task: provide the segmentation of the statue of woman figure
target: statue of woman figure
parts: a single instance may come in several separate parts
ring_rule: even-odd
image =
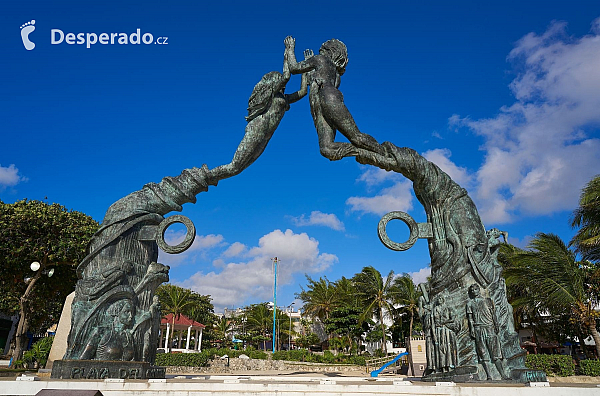
[[[331,160],[338,160],[345,156],[357,154],[356,148],[364,149],[383,154],[386,153],[373,137],[360,131],[344,103],[343,96],[339,90],[340,78],[344,73],[348,60],[347,49],[344,43],[336,39],[332,39],[322,44],[318,54],[297,64],[294,52],[295,48],[295,39],[289,36],[284,41],[286,48],[286,58],[289,65],[289,69],[292,74],[306,73],[310,72],[309,78],[310,90],[309,96],[312,116],[317,130],[321,155]],[[336,130],[345,136],[351,143],[334,142]]]
[[[432,304],[429,298],[429,293],[428,286],[422,282],[418,287],[421,291],[421,295],[418,300],[418,311],[421,321],[426,343],[426,357],[427,367],[426,374],[436,371],[436,367],[435,342],[435,331],[433,321]]]
[[[439,296],[438,301],[433,311],[435,325],[436,345],[438,351],[437,358],[437,367],[440,372],[448,372],[457,366],[457,351],[456,336],[454,332],[456,325],[450,309],[445,303],[444,296]]]
[[[240,173],[256,160],[264,151],[269,141],[290,105],[304,97],[307,93],[307,74],[302,75],[300,90],[291,94],[284,94],[285,87],[290,78],[288,63],[284,58],[283,74],[275,71],[265,74],[255,87],[249,99],[247,120],[248,124],[245,129],[245,134],[235,153],[231,163],[212,169],[210,173],[220,179],[231,177]],[[311,49],[304,52],[305,60],[313,56]]]
[[[107,331],[101,332],[97,329],[92,334],[86,347],[80,358],[82,360],[130,361],[134,359],[134,343],[132,334],[134,326],[135,316],[135,305],[128,299],[122,299],[113,303],[106,311],[106,319],[110,321]]]

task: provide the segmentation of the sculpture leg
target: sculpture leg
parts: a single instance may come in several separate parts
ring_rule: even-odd
[[[340,91],[331,86],[327,86],[322,88],[319,94],[321,100],[323,116],[333,128],[337,129],[341,133],[356,147],[368,150],[377,153],[385,155],[386,152],[373,137],[360,131],[357,126],[352,116],[343,101],[343,96]]]
[[[490,362],[488,361],[482,361],[482,364],[486,373],[487,379],[489,381],[493,380],[492,379],[492,377],[490,369]]]
[[[509,379],[509,376],[507,375],[507,371],[504,359],[497,359],[494,363],[496,364],[495,365],[503,380],[504,379]]]
[[[347,156],[351,156],[356,155],[358,151],[356,147],[349,143],[334,142],[336,131],[335,127],[323,117],[320,98],[315,94],[311,99],[311,111],[316,130],[318,135],[320,151],[321,155],[333,161],[338,160]]]

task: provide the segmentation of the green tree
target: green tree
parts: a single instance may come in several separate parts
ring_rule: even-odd
[[[186,289],[170,284],[158,286],[156,294],[158,295],[161,306],[162,314],[165,315],[172,314],[172,322],[171,333],[167,336],[172,340],[175,327],[175,321],[179,319],[182,314],[184,315],[193,307],[192,290]],[[172,343],[167,339],[170,351]]]
[[[384,319],[387,315],[391,316],[394,311],[393,304],[397,294],[397,290],[394,285],[394,271],[390,271],[385,280],[379,271],[372,266],[368,266],[363,268],[361,272],[357,274],[353,277],[353,281],[358,297],[362,304],[364,310],[361,316],[361,322],[375,316],[379,321],[382,329],[381,334],[383,346],[383,351],[387,356],[387,348],[386,331]]]
[[[578,261],[576,254],[557,236],[553,234],[538,233],[528,246],[529,250],[518,251],[510,257],[511,264],[504,272],[508,287],[514,287],[527,292],[522,298],[524,303],[534,307],[543,307],[555,315],[570,313],[572,320],[578,324],[591,334],[596,344],[596,352],[600,357],[600,338],[596,326],[596,320],[600,314],[593,308],[599,303],[599,296],[597,290],[597,281],[600,270],[599,266],[587,261]]]
[[[80,212],[68,210],[62,205],[30,200],[22,200],[9,205],[0,200],[0,267],[3,275],[0,281],[0,305],[3,311],[10,313],[18,312],[19,316],[13,361],[20,360],[26,341],[26,334],[35,318],[38,327],[58,320],[66,295],[73,291],[76,280],[75,267],[85,257],[87,244],[100,225],[90,217]],[[40,268],[33,273],[30,269],[31,262],[39,262]],[[60,277],[49,279],[45,275],[54,270]]]
[[[401,276],[394,279],[393,287],[394,289],[394,298],[393,302],[401,307],[397,310],[401,315],[409,316],[409,332],[408,337],[411,338],[413,329],[414,317],[418,315],[418,300],[421,295],[421,293],[416,286],[411,276],[405,273]]]
[[[311,333],[300,335],[296,340],[297,345],[301,348],[309,348],[310,346],[319,344],[320,340],[318,336],[314,333],[311,332]]]
[[[206,326],[203,330],[203,342],[210,344],[217,338],[214,331],[214,323],[216,322],[217,318],[214,312],[214,307],[211,301],[211,297],[208,295],[201,295],[191,290],[191,295],[192,303],[185,315],[194,320]]]
[[[394,293],[393,302],[401,307],[398,310],[399,314],[409,317],[409,325],[408,338],[411,339],[413,330],[414,317],[418,315],[418,300],[422,293],[417,288],[411,276],[405,273],[402,276],[395,278],[393,283]],[[415,373],[412,360],[410,360],[411,368],[411,372]]]
[[[334,334],[344,339],[343,345],[351,346],[355,340],[359,340],[361,335],[368,330],[368,322],[361,322],[360,318],[363,310],[357,306],[343,306],[332,311],[329,318],[325,322],[325,329],[328,334]],[[341,345],[339,341],[337,345]]]
[[[223,316],[218,319],[213,326],[215,333],[216,337],[220,340],[223,347],[229,347],[232,343],[228,336],[228,334],[233,330],[233,324],[231,320]]]
[[[329,317],[331,311],[339,305],[339,296],[335,284],[329,281],[325,276],[316,281],[306,274],[307,282],[307,290],[301,287],[301,293],[296,293],[296,297],[304,302],[303,308],[305,314],[313,318],[317,318],[324,323]]]
[[[525,253],[525,251],[513,245],[504,243],[500,247],[498,259],[503,268],[504,276],[510,275],[511,279],[506,284],[508,302],[513,306],[513,319],[517,330],[524,328],[528,328],[532,333],[532,340],[535,344],[533,353],[537,354],[539,345],[539,336],[543,335],[547,339],[551,339],[557,341],[560,337],[543,330],[549,328],[548,324],[555,319],[549,317],[549,311],[547,307],[537,302],[533,295],[532,284],[521,280],[516,281],[520,269],[511,268],[516,261],[513,257]]]
[[[578,227],[579,229],[570,244],[575,247],[576,251],[581,254],[583,259],[597,262],[600,261],[600,175],[596,175],[583,189],[580,197],[579,206],[574,212],[571,224],[572,227]]]
[[[264,341],[271,339],[272,332],[273,316],[272,312],[267,303],[260,304],[253,304],[245,309],[246,321],[246,327],[247,331],[246,340],[254,344],[258,347],[259,343],[263,341],[263,347],[266,352],[266,344]]]

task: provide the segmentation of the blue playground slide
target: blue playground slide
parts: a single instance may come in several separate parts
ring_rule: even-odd
[[[384,369],[393,364],[401,358],[401,357],[410,354],[407,352],[403,352],[398,355],[392,360],[389,362],[388,362],[385,364],[380,368],[371,372],[370,375],[372,377],[377,377]]]

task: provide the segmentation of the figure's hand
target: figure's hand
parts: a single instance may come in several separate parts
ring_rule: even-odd
[[[287,48],[294,48],[295,46],[295,40],[292,36],[288,36],[284,39],[284,43],[286,47]]]
[[[306,49],[304,52],[304,59],[306,60],[314,56],[314,54],[313,50],[309,49]]]

